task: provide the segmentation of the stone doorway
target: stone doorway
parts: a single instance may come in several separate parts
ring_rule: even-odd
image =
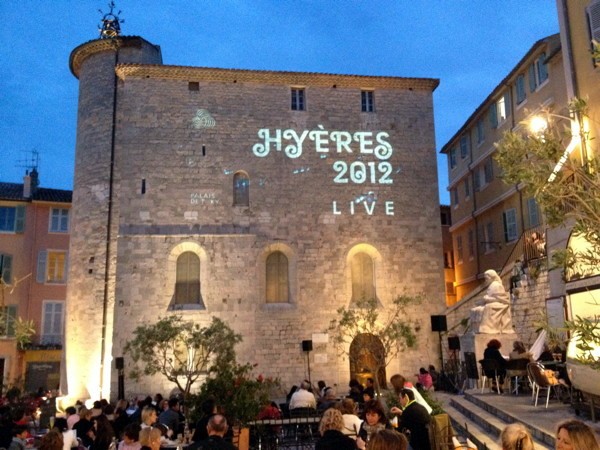
[[[365,387],[367,378],[373,378],[379,385],[380,389],[386,389],[385,350],[381,341],[377,336],[370,334],[360,334],[354,339],[350,345],[349,353],[350,373],[350,379],[355,378]]]

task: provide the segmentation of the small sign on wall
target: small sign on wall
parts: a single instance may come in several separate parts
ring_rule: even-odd
[[[326,333],[313,333],[312,335],[312,339],[313,343],[326,344],[328,343],[328,334]]]

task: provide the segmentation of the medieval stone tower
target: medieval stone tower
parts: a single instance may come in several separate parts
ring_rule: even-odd
[[[314,340],[310,358],[313,375],[344,386],[352,374],[351,362],[340,357],[324,332],[337,309],[363,297],[375,297],[383,309],[400,293],[423,293],[427,301],[412,317],[421,323],[418,348],[404,353],[388,367],[388,375],[401,371],[411,376],[419,366],[437,361],[437,337],[429,328],[430,316],[444,310],[444,284],[433,121],[432,94],[438,82],[430,79],[222,69],[163,65],[160,49],[140,37],[116,37],[87,42],[72,51],[70,65],[80,84],[66,332],[66,354],[69,397],[83,398],[116,397],[116,372],[113,359],[123,356],[123,348],[137,324],[150,323],[171,313],[206,325],[214,315],[221,318],[245,338],[237,350],[240,360],[255,363],[260,373],[281,378],[285,388],[306,377],[302,340]],[[158,378],[127,382],[127,395],[170,391],[172,386]]]

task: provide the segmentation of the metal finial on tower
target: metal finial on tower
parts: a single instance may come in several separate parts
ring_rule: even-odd
[[[119,10],[116,14],[112,12],[114,11],[115,4],[114,0],[110,0],[112,1],[108,4],[110,11],[105,14],[100,9],[99,11],[103,16],[100,25],[99,29],[100,35],[100,39],[111,39],[116,37],[121,34],[120,24],[125,22],[117,16],[123,12]]]

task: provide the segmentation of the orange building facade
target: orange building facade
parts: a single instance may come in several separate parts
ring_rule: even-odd
[[[0,272],[2,276],[0,299],[2,310],[2,320],[0,332],[0,373],[3,386],[19,386],[27,392],[41,388],[54,390],[58,387],[63,340],[70,226],[71,191],[43,188],[39,187],[36,169],[24,177],[24,184],[0,182]],[[33,330],[28,342],[21,342],[23,323],[30,321]]]

